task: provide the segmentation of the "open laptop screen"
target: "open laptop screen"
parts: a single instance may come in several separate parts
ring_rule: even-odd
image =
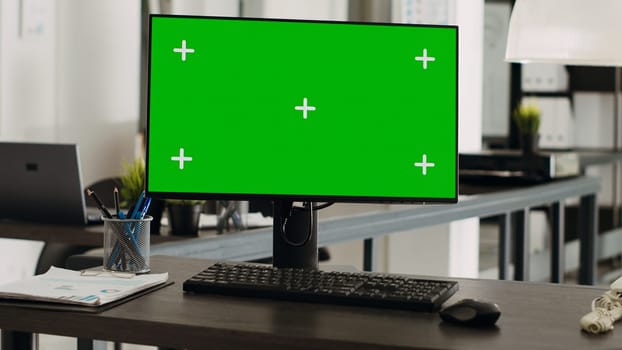
[[[78,146],[74,144],[23,143],[0,142],[0,159],[2,163],[2,171],[0,171],[0,218],[43,223],[72,224],[83,225],[87,223],[86,209],[79,162]]]

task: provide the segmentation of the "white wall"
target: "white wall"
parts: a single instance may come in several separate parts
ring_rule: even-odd
[[[455,22],[460,28],[459,96],[459,152],[475,152],[481,150],[482,144],[483,84],[483,74],[484,0],[456,0]],[[450,225],[449,270],[451,276],[472,277],[478,277],[479,271],[479,217],[455,222]]]
[[[43,0],[27,2],[20,8],[18,0],[1,0],[0,5],[0,140],[11,141],[33,140],[46,142],[55,140],[55,84],[56,8],[53,2]]]
[[[245,0],[243,7],[244,15],[251,17],[279,18],[300,19],[333,20],[346,20],[348,15],[347,0],[249,0]]]
[[[122,174],[122,160],[131,160],[134,154],[134,138],[138,130],[140,53],[140,1],[112,0],[57,0],[58,12],[57,41],[57,90],[56,109],[57,141],[79,144],[85,186],[99,179]]]
[[[65,142],[78,143],[81,153],[84,184],[89,184],[101,178],[121,174],[121,159],[130,160],[133,154],[133,141],[137,128],[138,113],[139,75],[140,2],[119,0],[33,0],[29,1],[3,0],[0,4],[1,17],[0,24],[0,140],[46,142]]]
[[[175,0],[171,2],[171,14],[199,15],[222,16],[239,16],[239,1],[225,0]]]
[[[507,34],[511,9],[511,2],[504,3],[489,2],[485,3],[484,53],[484,79],[485,83],[483,87],[483,135],[488,136],[506,137],[509,133],[509,121],[508,112],[510,108],[510,64],[504,61]]]

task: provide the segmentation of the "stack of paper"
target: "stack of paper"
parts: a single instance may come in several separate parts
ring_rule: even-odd
[[[51,267],[46,273],[11,283],[0,285],[0,299],[11,299],[48,302],[90,306],[99,306],[118,300],[154,286],[166,283],[169,273],[137,275],[90,270],[85,273],[55,267]]]

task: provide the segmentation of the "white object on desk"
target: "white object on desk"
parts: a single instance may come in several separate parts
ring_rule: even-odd
[[[48,302],[89,306],[100,306],[118,300],[145,289],[164,283],[168,280],[168,273],[136,275],[118,277],[113,273],[104,272],[85,275],[78,271],[63,269],[52,266],[45,274],[38,275],[21,280],[5,284],[0,286],[0,299],[12,299]]]
[[[580,323],[583,330],[590,333],[604,333],[614,329],[613,324],[621,318],[622,318],[622,278],[619,278],[611,284],[610,290],[593,300],[591,307],[592,311],[581,318]]]

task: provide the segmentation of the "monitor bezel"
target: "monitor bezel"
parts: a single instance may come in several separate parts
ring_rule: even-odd
[[[145,190],[148,196],[161,199],[238,200],[282,200],[300,202],[333,202],[356,203],[384,203],[407,204],[423,204],[427,203],[450,204],[458,202],[459,190],[459,154],[458,150],[459,118],[459,27],[454,25],[419,24],[351,21],[321,20],[265,18],[185,15],[150,14],[149,19],[147,73],[147,95],[145,141]],[[455,30],[456,40],[456,87],[455,100],[456,105],[455,122],[456,128],[455,151],[455,180],[454,197],[450,198],[371,196],[310,195],[288,194],[255,194],[191,192],[173,192],[149,191],[149,162],[151,91],[152,26],[154,18],[181,18],[227,20],[277,22],[292,22],[340,24],[348,25],[385,26],[397,26],[447,28]]]

